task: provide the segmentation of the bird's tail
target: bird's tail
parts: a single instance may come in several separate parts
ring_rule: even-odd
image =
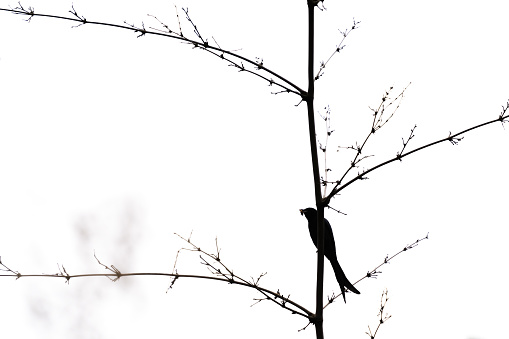
[[[345,293],[346,295],[345,287],[352,292],[356,294],[360,294],[360,293],[350,282],[347,278],[341,267],[339,263],[336,258],[336,260],[332,261],[331,262],[337,280],[340,286],[343,296],[343,298],[346,304],[346,298]]]

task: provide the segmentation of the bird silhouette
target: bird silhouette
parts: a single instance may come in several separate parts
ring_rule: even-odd
[[[327,219],[324,218],[324,255],[330,262],[335,273],[336,278],[339,284],[345,302],[346,304],[345,287],[354,293],[359,294],[361,293],[350,283],[340,265],[337,259],[334,237],[331,226]],[[312,241],[317,248],[317,211],[313,208],[307,208],[305,209],[300,209],[300,213],[305,216],[308,221],[308,227]]]

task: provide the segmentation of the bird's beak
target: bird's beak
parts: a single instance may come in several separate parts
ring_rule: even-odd
[[[301,215],[304,215],[304,213],[303,209],[299,209]]]

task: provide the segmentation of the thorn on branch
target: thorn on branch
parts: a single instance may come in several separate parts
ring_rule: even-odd
[[[78,27],[87,23],[87,21],[85,17],[84,16],[80,16],[75,9],[73,3],[72,6],[72,10],[69,11],[69,13],[70,13],[75,16],[75,17],[81,21],[81,23],[79,25],[75,26],[73,26],[73,28]]]
[[[321,183],[321,185],[325,187],[326,185],[327,187],[328,182],[322,177],[320,177]]]
[[[261,70],[264,69],[263,62],[263,58],[260,58],[256,57],[255,60],[257,60],[256,63],[256,68],[257,70]]]
[[[13,9],[14,10],[19,12],[15,12],[15,14],[28,15],[29,17],[30,18],[26,19],[27,22],[31,22],[31,20],[33,17],[35,13],[34,8],[30,6],[29,7],[25,9],[22,5],[20,1],[18,1],[18,6]]]
[[[326,147],[324,146],[319,142],[319,147],[321,151],[325,153],[326,151]]]
[[[507,115],[506,114],[509,108],[509,99],[504,107],[502,104],[502,111],[500,114],[498,119],[501,123],[505,130],[504,123],[508,122],[508,120],[509,116]]]
[[[367,180],[370,178],[366,176],[365,177],[364,172],[360,173],[361,172],[357,172],[358,181],[359,180]]]
[[[334,302],[336,298],[336,296],[334,292],[333,291],[332,296],[329,297],[328,295],[327,298],[329,304]]]
[[[456,145],[465,137],[457,137],[451,136],[451,131],[449,134],[448,141],[450,141],[452,145]]]
[[[66,282],[68,285],[71,277],[66,271],[65,267],[62,265],[61,264],[61,268],[59,264],[57,264],[60,273],[55,274],[58,276],[61,276],[66,278]]]
[[[134,25],[135,24],[130,24],[125,21],[124,22],[125,24],[132,28],[135,33],[141,33],[136,37],[138,38],[144,36],[147,32],[146,28],[145,30],[144,22],[142,22],[142,26],[141,28]]]
[[[281,306],[285,307],[287,302],[287,300],[291,299],[290,298],[290,294],[287,294],[289,295],[285,298],[282,298]]]
[[[167,293],[169,289],[172,289],[175,283],[179,277],[179,276],[176,270],[175,271],[175,272],[171,282],[170,281],[170,286],[168,287],[167,291]]]
[[[95,253],[95,250],[94,252],[94,256],[98,263],[106,269],[110,271],[116,275],[116,276],[113,280],[111,277],[107,276],[112,282],[116,282],[117,280],[121,278],[122,274],[114,265],[110,265],[109,267],[104,264],[100,262]]]
[[[415,128],[416,130],[417,125],[413,125],[415,126],[411,129],[411,132],[409,136],[406,141],[402,138],[403,146],[403,147],[399,153],[397,153],[397,156],[396,156],[399,161],[402,161],[402,155],[406,147],[410,141],[415,135],[414,134]]]
[[[0,257],[0,264],[3,268],[0,267],[0,271],[5,271],[13,273],[16,277],[16,280],[20,278],[23,275],[17,271],[15,271],[11,269],[4,264],[3,264],[1,260],[1,255]]]
[[[373,270],[375,271],[367,272],[366,277],[367,278],[373,278],[375,279],[379,276],[377,275],[383,273],[380,271]]]

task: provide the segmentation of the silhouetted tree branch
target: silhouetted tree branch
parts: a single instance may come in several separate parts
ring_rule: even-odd
[[[404,157],[429,147],[448,141],[455,145],[463,138],[463,134],[496,122],[501,122],[502,126],[508,121],[509,100],[497,119],[485,122],[419,147],[409,151],[407,147],[414,135],[416,126],[412,128],[408,137],[403,139],[403,146],[396,156],[359,173],[347,182],[347,178],[353,169],[358,168],[359,163],[371,156],[363,153],[368,140],[394,116],[404,95],[406,88],[395,98],[389,98],[392,87],[384,94],[378,107],[372,108],[373,118],[370,130],[362,143],[344,147],[355,152],[350,164],[342,176],[337,181],[328,181],[327,174],[328,169],[326,163],[324,168],[325,174],[321,175],[318,158],[318,145],[316,134],[314,101],[315,93],[314,82],[322,77],[325,69],[332,57],[344,49],[344,38],[360,24],[354,20],[352,27],[341,32],[343,37],[329,58],[321,62],[317,74],[314,69],[315,62],[314,55],[314,8],[324,9],[322,0],[308,0],[308,60],[307,71],[308,89],[304,90],[293,82],[268,68],[262,58],[249,59],[231,50],[224,49],[212,38],[216,46],[212,45],[208,38],[198,28],[198,24],[192,20],[188,9],[182,9],[188,23],[192,26],[195,39],[190,39],[184,35],[177,11],[179,30],[174,30],[154,16],[150,15],[162,28],[146,27],[144,22],[137,24],[132,23],[116,24],[89,20],[72,6],[69,16],[36,13],[33,7],[26,7],[20,3],[13,9],[0,8],[0,11],[10,12],[14,14],[25,16],[29,23],[35,16],[70,21],[77,27],[88,25],[97,25],[124,29],[134,32],[138,38],[148,35],[160,36],[170,38],[207,52],[227,62],[228,66],[233,67],[240,72],[247,72],[267,82],[269,86],[276,86],[277,90],[272,94],[289,93],[297,95],[301,101],[306,103],[308,122],[309,139],[313,173],[314,195],[317,212],[317,236],[316,309],[314,313],[283,295],[279,290],[275,292],[260,286],[260,281],[266,273],[261,274],[256,278],[246,279],[235,274],[220,258],[220,251],[216,241],[216,253],[204,251],[190,240],[182,237],[192,248],[183,248],[177,252],[173,273],[123,273],[113,265],[105,265],[94,255],[98,263],[110,273],[103,274],[86,274],[70,275],[64,266],[59,266],[59,272],[54,274],[23,274],[6,266],[0,260],[1,270],[9,273],[0,276],[23,277],[47,277],[64,278],[68,284],[71,278],[101,276],[116,281],[122,277],[140,275],[172,277],[169,289],[181,278],[193,278],[215,280],[256,289],[263,297],[254,299],[255,304],[265,300],[271,301],[284,309],[307,318],[310,324],[315,324],[316,338],[323,339],[323,309],[332,303],[339,295],[333,295],[328,298],[328,304],[323,305],[324,233],[323,228],[325,207],[329,207],[330,199],[357,180],[367,179],[366,175],[397,160],[401,161]],[[209,271],[212,276],[178,274],[176,267],[180,251],[190,251],[199,253],[200,261]],[[416,246],[421,241],[428,238],[427,236],[409,245],[391,257],[386,257],[383,263],[367,273],[360,281],[366,278],[374,278],[381,273],[378,269],[398,255]],[[320,149],[326,153],[328,137],[332,131],[330,125],[330,110],[326,110],[324,119],[327,125],[327,138],[324,146],[320,144]],[[383,312],[387,298],[387,292],[383,292],[380,313],[380,324],[389,318],[383,318]],[[374,338],[379,328],[373,333],[369,332],[370,337]],[[333,186],[327,195],[327,185]]]
[[[180,238],[189,244],[192,248],[182,248],[177,251],[176,257],[172,273],[154,272],[141,272],[123,273],[116,266],[103,264],[94,253],[94,257],[99,265],[111,273],[95,273],[73,274],[68,273],[63,265],[58,265],[59,269],[59,273],[47,274],[23,274],[16,270],[12,269],[3,263],[0,255],[0,271],[9,272],[6,274],[0,274],[0,277],[15,277],[16,279],[25,278],[41,277],[50,278],[63,278],[68,285],[71,279],[90,277],[105,277],[114,282],[118,281],[121,277],[140,276],[163,276],[172,278],[168,289],[172,289],[178,279],[185,278],[202,279],[219,281],[234,285],[242,286],[254,289],[263,295],[263,298],[254,298],[255,303],[250,306],[253,306],[262,301],[268,300],[289,311],[293,314],[299,315],[308,319],[308,325],[298,331],[306,329],[311,324],[315,324],[316,316],[315,314],[291,299],[289,295],[285,296],[278,290],[274,291],[260,286],[260,281],[267,273],[262,273],[256,278],[251,277],[250,281],[235,274],[232,269],[225,265],[220,256],[220,250],[218,246],[216,237],[216,252],[214,253],[205,251],[190,240],[191,236],[185,238],[175,233]],[[177,272],[177,262],[181,251],[189,251],[199,253],[201,264],[205,266],[213,276],[208,276],[193,274],[181,274]],[[417,246],[419,242],[428,239],[428,234],[426,237],[419,239],[413,243],[404,247],[402,250],[391,256],[387,256],[381,264],[368,272],[365,276],[354,283],[354,285],[366,278],[376,278],[377,275],[383,273],[378,269],[399,255]],[[328,303],[322,308],[324,309],[342,295],[340,294],[328,297]]]
[[[33,7],[25,7],[19,2],[17,7],[13,8],[0,8],[0,11],[10,12],[18,15],[29,16],[26,21],[30,22],[35,17],[42,17],[69,21],[80,23],[74,28],[87,24],[104,26],[118,28],[132,31],[138,34],[137,38],[147,35],[154,35],[179,40],[194,47],[208,52],[215,56],[228,62],[230,66],[237,68],[239,72],[246,72],[256,76],[266,81],[271,86],[275,85],[283,89],[272,94],[285,93],[291,93],[296,94],[302,97],[306,97],[306,92],[289,80],[268,68],[260,61],[252,60],[242,56],[235,52],[210,45],[202,36],[197,29],[196,24],[191,20],[188,9],[183,9],[186,14],[187,20],[191,23],[194,28],[194,32],[200,40],[199,41],[188,38],[184,36],[179,25],[180,33],[170,30],[167,25],[158,20],[155,16],[149,15],[154,18],[168,30],[163,31],[152,28],[145,28],[143,21],[140,27],[123,21],[125,25],[96,21],[89,20],[77,12],[74,7],[68,12],[72,14],[72,17],[40,13],[36,13]],[[251,65],[253,69],[247,68],[244,63]],[[269,75],[273,76],[276,80],[267,76]],[[259,72],[260,70],[268,74],[268,75]]]
[[[374,339],[380,328],[391,316],[386,313],[384,316],[385,307],[388,301],[388,291],[386,288],[382,293],[379,312],[378,314],[379,318],[378,324],[374,333],[372,332],[370,327],[368,325],[369,334],[367,331],[366,334],[371,338],[369,339]]]
[[[358,180],[364,179],[368,173],[375,171],[375,170],[398,160],[401,161],[405,157],[422,150],[441,143],[448,141],[452,144],[455,145],[463,139],[462,135],[479,128],[495,123],[500,122],[504,127],[504,123],[509,122],[509,115],[508,111],[509,107],[509,100],[504,107],[503,105],[502,110],[497,118],[474,126],[453,134],[450,131],[448,136],[406,152],[404,151],[408,143],[414,136],[415,126],[411,129],[411,133],[407,140],[403,142],[403,148],[395,157],[385,161],[369,169],[362,172],[352,179],[341,185],[341,181],[336,182],[334,187],[325,200],[328,204],[331,198],[338,193]]]

